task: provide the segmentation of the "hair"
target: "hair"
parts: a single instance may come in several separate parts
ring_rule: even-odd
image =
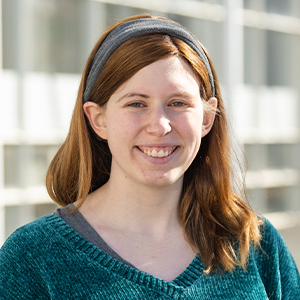
[[[202,140],[200,149],[192,163],[184,175],[182,193],[179,205],[179,217],[187,239],[190,244],[198,250],[207,272],[220,270],[231,271],[237,266],[246,267],[250,244],[258,245],[260,240],[259,219],[246,200],[244,180],[233,168],[231,145],[229,138],[228,127],[222,98],[216,73],[207,51],[202,47],[211,65],[215,86],[215,96],[218,101],[218,105],[214,123],[211,130]],[[110,176],[111,156],[108,144],[98,139],[88,123],[83,111],[83,96],[86,80],[95,54],[105,38],[113,29],[124,22],[138,18],[154,17],[147,15],[140,15],[122,20],[109,27],[96,44],[87,61],[79,88],[77,99],[67,137],[52,161],[47,172],[46,185],[50,197],[61,206],[65,206],[76,201],[81,205],[89,193],[97,189],[107,182]],[[107,61],[98,77],[88,100],[104,107],[113,93],[125,82],[141,69],[156,61],[175,55],[185,60],[192,68],[200,82],[200,94],[204,104],[208,103],[210,92],[210,85],[207,71],[203,63],[194,50],[182,41],[162,33],[151,33],[135,37],[122,44],[111,56]],[[241,178],[239,185],[241,193],[234,192],[233,183]],[[209,105],[204,105],[204,110],[209,109]]]

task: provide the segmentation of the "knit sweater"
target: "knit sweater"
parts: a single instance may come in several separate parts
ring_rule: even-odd
[[[255,299],[259,300],[268,299],[300,299],[300,279],[298,270],[282,238],[275,228],[267,220],[262,230],[261,250],[250,249],[248,266],[246,271],[238,267],[232,272],[215,273],[207,274],[203,272],[205,267],[197,255],[184,272],[171,282],[160,279],[124,264],[110,256],[82,237],[59,217],[55,215],[50,215],[41,218],[19,229],[10,236],[0,251],[0,299],[104,299],[109,300],[144,299],[201,299],[205,300],[214,299]]]

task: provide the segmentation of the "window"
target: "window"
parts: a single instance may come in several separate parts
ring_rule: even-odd
[[[290,35],[278,32],[270,31],[266,31],[266,41],[267,43],[266,48],[267,70],[267,81],[268,85],[272,86],[276,85],[285,86],[289,86],[292,81],[292,76],[291,72],[293,63],[292,61],[294,56],[292,53],[292,40]]]
[[[44,186],[45,182],[45,177],[47,170],[52,158],[55,154],[59,147],[55,145],[4,145],[4,183],[5,187],[9,188],[14,187],[20,187],[24,188],[30,186]]]
[[[81,73],[86,59],[86,43],[82,43],[85,39],[86,34],[84,29],[85,23],[85,1],[81,0],[29,0],[25,1],[9,0],[2,0],[3,24],[3,67],[6,69],[14,69],[24,71],[76,73]]]
[[[290,15],[291,13],[291,2],[294,0],[266,0],[266,10],[268,13],[272,13],[286,15]]]

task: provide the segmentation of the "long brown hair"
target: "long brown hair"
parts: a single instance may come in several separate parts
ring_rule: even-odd
[[[233,191],[233,181],[241,176],[232,170],[232,154],[224,106],[215,70],[209,57],[206,53],[211,65],[215,83],[216,95],[218,102],[217,112],[213,126],[210,132],[203,138],[199,152],[185,174],[179,210],[180,218],[187,239],[198,251],[208,271],[222,269],[230,271],[237,265],[246,266],[249,248],[251,243],[257,245],[260,239],[258,218],[246,201],[244,190],[244,180],[240,184],[242,197]],[[109,180],[111,156],[108,144],[98,139],[87,123],[83,110],[83,94],[86,80],[94,55],[109,32],[120,24],[132,19],[152,16],[146,15],[140,15],[123,20],[112,25],[103,35],[96,44],[89,57],[82,77],[68,135],[65,141],[50,164],[47,175],[46,184],[49,195],[55,202],[62,206],[77,201],[82,204],[89,193],[97,189]],[[133,38],[123,44],[113,53],[104,66],[90,95],[90,100],[103,107],[117,88],[142,68],[158,60],[174,55],[179,56],[189,63],[199,80],[201,88],[200,93],[202,99],[206,104],[211,93],[208,75],[205,67],[198,55],[187,45],[179,39],[162,34],[146,34]]]

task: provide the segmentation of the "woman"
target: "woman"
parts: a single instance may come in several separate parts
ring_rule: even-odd
[[[143,15],[129,18],[112,25],[100,39],[88,59],[81,82],[68,136],[50,165],[47,176],[47,188],[52,199],[62,207],[53,214],[42,218],[18,230],[10,237],[1,250],[0,281],[1,299],[299,299],[299,272],[282,238],[268,221],[260,219],[240,195],[233,191],[233,182],[241,176],[232,172],[231,151],[223,103],[216,74],[207,52],[193,36],[180,25],[166,19]]]

